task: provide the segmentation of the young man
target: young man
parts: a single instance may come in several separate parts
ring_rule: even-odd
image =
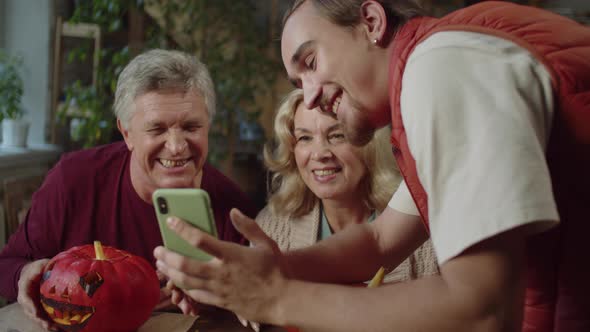
[[[351,141],[364,145],[377,127],[391,124],[395,154],[409,191],[397,191],[385,212],[371,225],[360,225],[309,248],[280,255],[273,244],[250,221],[233,211],[234,224],[255,245],[251,251],[217,241],[178,222],[173,224],[183,236],[220,258],[208,264],[193,262],[157,248],[158,268],[173,278],[188,281],[194,290],[188,292],[194,299],[226,307],[249,319],[318,330],[359,331],[590,331],[590,287],[590,269],[578,259],[589,254],[585,238],[589,230],[590,159],[590,29],[565,18],[539,9],[490,0],[437,19],[423,17],[412,0],[386,1],[359,0],[329,1],[297,0],[286,19],[281,46],[284,65],[292,82],[304,90],[306,107],[335,113]],[[367,278],[379,265],[396,265],[428,236],[424,230],[430,232],[442,275],[376,289],[360,289],[315,282],[345,282]],[[402,214],[397,206],[412,197],[423,219]]]
[[[43,185],[33,197],[32,205],[26,219],[0,254],[0,294],[11,300],[17,299],[27,314],[48,329],[50,323],[40,318],[37,304],[33,299],[39,295],[38,281],[40,272],[49,259],[65,249],[99,240],[104,244],[128,251],[153,263],[153,249],[162,243],[151,196],[157,188],[201,188],[209,192],[219,237],[227,241],[245,243],[244,239],[234,228],[229,219],[229,210],[236,206],[254,218],[256,210],[239,188],[217,170],[206,163],[208,151],[208,133],[215,110],[214,87],[207,68],[193,56],[176,51],[152,50],[138,56],[128,64],[119,77],[114,106],[119,128],[126,142],[119,142],[65,155],[47,176]],[[170,303],[169,292],[163,289],[160,308]]]

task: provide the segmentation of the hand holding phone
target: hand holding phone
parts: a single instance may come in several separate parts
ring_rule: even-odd
[[[206,191],[200,189],[178,188],[168,188],[164,189],[158,189],[153,193],[152,198],[164,244],[168,249],[189,257],[204,261],[210,260],[212,256],[203,251],[198,248],[192,246],[173,231],[168,228],[166,221],[168,217],[175,216],[187,222],[197,228],[207,233],[217,237],[216,227],[210,203],[209,196]]]

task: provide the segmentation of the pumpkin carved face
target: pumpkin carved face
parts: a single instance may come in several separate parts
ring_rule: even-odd
[[[43,269],[40,293],[41,305],[50,318],[63,330],[70,332],[97,332],[134,331],[145,322],[159,299],[159,282],[155,271],[145,259],[114,248],[94,243],[95,246],[89,245],[74,247],[57,255]]]

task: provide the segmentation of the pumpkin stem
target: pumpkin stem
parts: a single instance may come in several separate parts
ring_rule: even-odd
[[[104,253],[103,248],[100,241],[94,241],[94,245],[96,258],[98,260],[105,260],[106,258],[105,254]]]

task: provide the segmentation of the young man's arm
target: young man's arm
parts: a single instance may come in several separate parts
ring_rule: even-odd
[[[524,234],[519,230],[513,230],[484,241],[470,248],[458,256],[446,262],[441,268],[441,275],[428,277],[413,281],[388,285],[373,289],[356,288],[289,280],[279,301],[278,320],[274,323],[299,327],[304,330],[325,331],[486,331],[520,331],[523,302],[524,284],[522,277],[524,249]]]
[[[317,282],[348,283],[360,282],[370,279],[377,270],[382,266],[389,270],[394,269],[428,238],[427,234],[419,216],[406,214],[387,207],[381,215],[372,223],[354,225],[312,246],[285,253],[286,265],[290,267],[289,274],[291,278]]]
[[[286,261],[276,246],[251,219],[232,211],[232,218],[236,226],[255,246],[247,247],[220,241],[181,222],[173,223],[169,226],[194,245],[218,257],[206,263],[195,261],[158,247],[155,252],[158,268],[175,282],[186,286],[185,292],[197,301],[229,309],[248,320],[300,327],[304,329],[341,331],[390,331],[394,329],[420,331],[436,330],[441,331],[516,331],[520,326],[524,285],[521,279],[523,262],[524,233],[517,229],[498,235],[471,247],[458,256],[447,261],[441,268],[441,275],[408,282],[384,286],[374,289],[315,283],[288,278],[284,270],[306,269],[304,261],[322,261],[315,257],[305,260],[301,253],[301,261],[285,268]],[[356,247],[359,253],[382,252],[385,258],[398,245],[390,240],[400,224],[391,222],[375,223],[379,236],[368,235],[360,228],[348,231],[346,236],[336,236],[318,252],[306,251],[310,255],[334,255],[337,247],[346,250]],[[350,263],[345,263],[340,271],[331,267],[312,266],[312,268],[347,273]],[[376,264],[358,261],[359,266],[365,267]],[[389,233],[387,238],[379,237]],[[363,250],[364,246],[373,249]]]

